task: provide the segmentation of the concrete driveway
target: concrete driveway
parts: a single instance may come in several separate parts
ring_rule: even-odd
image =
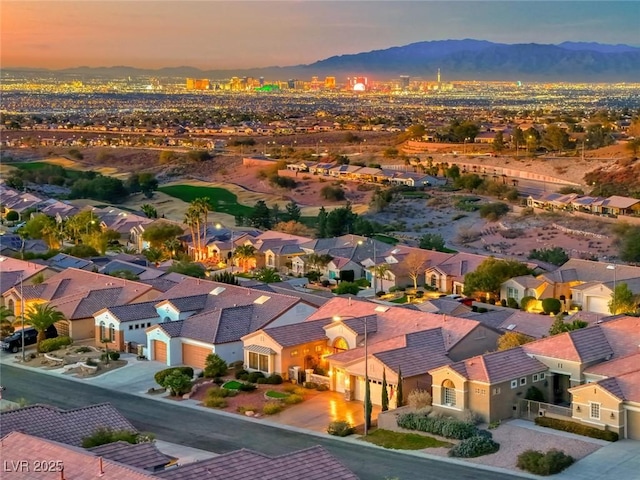
[[[146,393],[151,387],[160,388],[154,379],[154,374],[159,371],[168,368],[166,364],[154,361],[144,360],[138,360],[136,355],[130,354],[122,354],[120,358],[129,362],[125,366],[102,374],[95,377],[88,377],[81,380],[93,385],[129,393]]]

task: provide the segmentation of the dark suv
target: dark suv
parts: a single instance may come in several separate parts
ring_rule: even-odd
[[[0,346],[3,350],[15,353],[21,349],[22,343],[22,330],[18,330],[9,336],[5,338],[0,342]],[[37,343],[37,335],[38,333],[36,329],[32,327],[26,327],[24,330],[24,343],[26,347]],[[46,330],[46,338],[54,338],[58,336],[56,328],[52,325]]]

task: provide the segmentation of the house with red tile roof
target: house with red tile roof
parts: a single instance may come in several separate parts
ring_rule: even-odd
[[[259,330],[242,338],[245,351],[245,367],[268,374],[277,373],[290,378],[291,372],[320,368],[330,374],[327,382],[332,390],[344,393],[348,399],[364,400],[365,364],[367,364],[373,403],[380,404],[383,370],[386,376],[390,399],[397,390],[398,370],[402,371],[404,391],[408,392],[416,388],[430,389],[431,379],[427,372],[432,368],[457,361],[495,348],[499,332],[476,321],[353,299],[337,297],[327,302],[300,324]],[[365,331],[367,343],[367,358],[365,362]]]
[[[22,279],[22,285],[32,285],[53,276],[56,272],[45,265],[4,256],[0,256],[0,296],[0,305],[4,305],[16,315],[20,315],[20,303],[13,298],[3,295],[14,287],[19,288]]]
[[[429,269],[445,262],[451,258],[452,254],[445,253],[401,245],[397,245],[383,254],[383,260],[376,260],[376,266],[385,263],[389,269],[380,280],[380,284],[376,286],[376,290],[383,290],[387,291],[392,287],[397,287],[414,286],[414,282],[412,276],[417,276],[416,282],[419,287],[423,285],[425,272]],[[368,258],[365,266],[372,268],[375,267]]]
[[[145,328],[148,358],[171,365],[185,364],[203,369],[207,355],[215,353],[229,363],[242,360],[244,356],[241,337],[270,325],[274,326],[300,323],[315,311],[317,307],[295,296],[187,277],[183,281],[160,295],[153,306],[157,314],[150,327]],[[128,322],[114,317],[118,312],[104,312],[100,315],[112,315],[113,325],[128,332]],[[151,321],[141,318],[133,322],[145,323]],[[125,308],[129,313],[132,308]],[[141,311],[139,316],[146,315]]]
[[[24,300],[26,310],[31,305],[42,303],[47,303],[64,314],[66,319],[56,324],[57,331],[61,335],[69,335],[75,340],[87,339],[96,337],[95,320],[92,315],[106,306],[117,305],[148,301],[156,297],[159,292],[149,285],[134,281],[73,268],[69,268],[36,285],[23,285],[22,289],[15,286],[3,294],[6,303],[13,301],[14,305]],[[115,342],[117,338],[107,335],[111,342]]]
[[[424,274],[425,284],[441,292],[446,293],[462,294],[464,290],[464,276],[468,273],[472,272],[485,260],[490,257],[467,253],[458,253],[456,254],[439,254],[442,256],[447,255],[439,261],[427,267]]]

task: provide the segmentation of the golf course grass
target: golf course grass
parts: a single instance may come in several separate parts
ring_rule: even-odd
[[[171,185],[158,188],[159,191],[189,203],[198,198],[209,198],[212,211],[224,213],[236,216],[240,215],[247,216],[251,214],[253,207],[239,204],[236,195],[225,189],[217,187],[210,187],[187,185]]]

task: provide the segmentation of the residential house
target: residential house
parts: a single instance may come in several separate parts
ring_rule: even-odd
[[[58,272],[62,271],[68,268],[74,268],[89,271],[93,271],[98,268],[91,260],[77,257],[62,253],[58,253],[49,259],[47,263],[52,269]]]
[[[593,203],[592,212],[598,214],[615,216],[624,215],[636,215],[640,214],[640,199],[614,195],[598,202]]]
[[[387,175],[389,183],[396,185],[404,185],[417,188],[438,186],[442,186],[446,184],[446,178],[437,177],[435,176],[422,173],[412,172],[388,172],[392,175]]]
[[[20,288],[14,287],[2,295],[7,303],[13,301],[15,308],[19,309],[20,302],[24,299],[26,311],[32,305],[46,302],[64,314],[65,320],[57,323],[56,327],[60,335],[69,335],[75,340],[95,338],[95,320],[92,315],[106,305],[121,305],[147,301],[157,296],[159,292],[146,284],[72,268],[69,268],[36,285],[24,285]],[[107,336],[113,342],[115,338]]]
[[[508,300],[510,298],[516,301],[519,305],[524,297],[532,297],[538,300],[553,297],[554,292],[553,285],[543,277],[537,278],[531,275],[526,275],[522,276],[514,277],[502,283],[500,290],[500,298]],[[540,302],[533,302],[528,307],[529,311],[537,310],[541,311]]]
[[[444,293],[463,294],[464,288],[464,279],[465,275],[474,271],[484,261],[488,258],[487,256],[465,253],[458,253],[456,254],[440,254],[441,260],[433,263],[426,268],[425,273],[425,284],[430,287],[436,290]],[[439,252],[433,252],[434,255]]]
[[[19,289],[22,281],[22,285],[32,285],[53,276],[56,273],[45,265],[29,261],[26,261],[4,256],[0,256],[0,296],[0,305],[6,306],[16,316],[20,315],[20,304],[10,297],[5,297],[5,294],[14,287]]]
[[[386,252],[381,260],[376,260],[376,267],[384,263],[389,269],[380,280],[380,284],[376,286],[376,290],[388,290],[392,287],[396,287],[413,286],[414,282],[412,276],[416,276],[416,281],[418,286],[422,286],[425,273],[428,269],[445,261],[451,257],[451,254],[401,245],[397,245]],[[371,269],[366,275],[369,280],[374,266],[368,258],[363,264]]]
[[[265,267],[269,268],[273,268],[279,271],[290,271],[293,265],[293,258],[304,255],[305,251],[302,246],[310,241],[310,238],[293,235],[275,231],[267,231],[261,233],[254,237],[247,237],[243,240],[243,244],[252,245],[255,249],[255,258],[248,260],[248,269],[261,268]]]
[[[143,238],[144,233],[149,227],[164,224],[176,225],[182,228],[186,234],[190,229],[185,224],[168,220],[164,218],[160,218],[158,219],[151,219],[147,222],[139,222],[132,225],[129,232],[129,242],[138,253],[142,252],[143,250],[148,249],[151,245],[145,240]]]
[[[211,353],[216,353],[229,363],[243,359],[242,337],[252,332],[270,325],[283,325],[300,322],[316,310],[314,306],[296,297],[249,288],[191,278],[185,278],[182,282],[160,295],[155,306],[158,316],[156,322],[146,329],[147,338],[146,342],[150,359],[173,365],[187,364],[199,368],[204,367],[206,357]],[[128,330],[127,321],[116,328]]]
[[[127,244],[131,242],[131,230],[135,227],[139,227],[142,225],[150,224],[156,220],[112,207],[107,207],[102,209],[94,208],[91,210],[99,222],[100,226],[103,230],[109,229],[118,232],[121,240],[125,241]]]

